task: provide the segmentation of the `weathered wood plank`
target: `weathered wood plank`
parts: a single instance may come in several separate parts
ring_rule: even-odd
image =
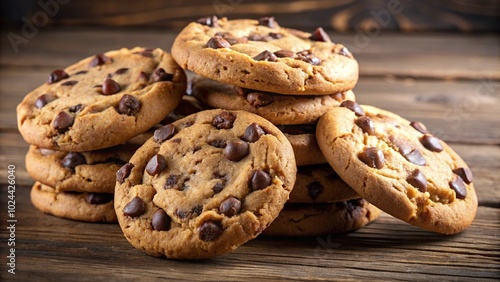
[[[500,63],[498,59],[499,53],[500,38],[493,35],[462,35],[446,34],[402,35],[391,33],[382,33],[369,35],[359,32],[344,34],[332,34],[333,41],[343,43],[353,51],[360,65],[360,76],[388,76],[441,79],[475,79],[500,80]],[[123,47],[143,46],[148,47],[159,47],[169,51],[177,30],[137,29],[75,29],[58,27],[39,30],[28,43],[20,45],[17,53],[7,39],[7,30],[1,33],[1,50],[0,64],[11,66],[23,66],[33,68],[46,67],[50,69],[64,67],[88,56]]]
[[[47,281],[57,277],[61,280],[99,280],[105,277],[122,281],[138,279],[200,280],[238,280],[249,275],[258,280],[328,280],[335,279],[350,280],[379,279],[384,281],[401,279],[428,280],[495,279],[499,278],[500,248],[497,244],[500,232],[500,209],[480,207],[475,220],[470,228],[455,236],[445,236],[424,231],[384,214],[369,226],[346,234],[307,238],[279,238],[262,236],[242,246],[233,253],[212,260],[198,261],[178,261],[150,257],[132,247],[123,236],[117,224],[93,224],[77,222],[42,214],[31,205],[29,199],[29,187],[18,187],[17,193],[16,258],[16,279],[25,280],[29,277],[37,277],[38,281]],[[5,195],[5,187],[1,191]]]

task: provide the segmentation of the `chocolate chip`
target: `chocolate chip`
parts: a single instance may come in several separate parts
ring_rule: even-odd
[[[275,28],[279,27],[279,24],[276,22],[274,17],[261,17],[258,21],[258,25],[266,26],[270,28]]]
[[[185,219],[189,217],[191,214],[191,212],[189,211],[178,209],[175,211],[175,215],[181,219]]]
[[[275,51],[274,54],[275,55],[279,58],[293,58],[295,56],[295,52],[287,50],[277,50],[279,51]]]
[[[212,122],[212,125],[218,129],[229,129],[233,127],[233,124],[236,118],[237,117],[233,114],[229,112],[223,112],[220,114],[215,116]]]
[[[74,152],[70,152],[65,155],[65,156],[61,161],[61,165],[64,167],[68,168],[73,169],[77,166],[82,164],[86,164],[86,162],[85,157],[80,153]]]
[[[411,123],[410,121],[410,126],[411,126],[418,131],[424,134],[429,133],[429,132],[425,125],[420,122],[416,121],[412,121]]]
[[[239,213],[241,209],[241,201],[234,197],[231,196],[229,197],[223,201],[221,203],[219,207],[219,212],[224,215],[228,217],[231,217]]]
[[[305,50],[296,53],[295,58],[311,64],[314,65],[319,65],[321,62],[321,60],[314,55],[311,50]]]
[[[322,27],[318,27],[312,34],[310,38],[312,39],[310,40],[325,42],[331,42],[331,40],[329,36],[324,30]]]
[[[473,175],[471,170],[467,167],[459,167],[461,168],[454,169],[453,172],[454,173],[458,175],[464,182],[468,184],[472,183],[473,179]]]
[[[71,126],[73,125],[74,121],[74,117],[68,113],[64,111],[61,111],[54,119],[52,125],[53,128],[61,132],[66,130]]]
[[[161,155],[157,154],[151,158],[148,162],[145,169],[148,174],[152,176],[154,176],[160,173],[165,169],[166,169],[167,165],[165,158]]]
[[[91,62],[89,63],[89,67],[93,67],[97,66],[102,65],[111,60],[111,59],[103,54],[97,54],[99,55],[95,55]]]
[[[146,209],[146,204],[140,197],[136,196],[127,204],[125,206],[123,210],[123,214],[126,216],[135,217],[137,217],[145,213]]]
[[[346,47],[342,47],[339,51],[339,54],[347,57],[352,57],[352,55],[348,49]]]
[[[224,189],[226,185],[225,184],[225,180],[222,180],[222,182],[219,182],[214,185],[212,189],[212,190],[214,193],[215,194],[219,193]]]
[[[272,181],[271,177],[267,172],[260,170],[255,170],[252,175],[252,176],[250,180],[250,188],[252,191],[261,190],[271,185],[271,181]]]
[[[208,141],[207,143],[212,146],[218,148],[225,148],[226,146],[226,141],[221,139],[214,139],[216,140]]]
[[[355,113],[357,117],[358,116],[362,116],[365,115],[364,111],[359,105],[359,104],[353,101],[349,100],[344,100],[340,105],[340,107],[345,107],[349,109]]]
[[[214,241],[216,240],[222,235],[223,231],[222,227],[220,222],[217,222],[210,220],[202,223],[198,229],[199,235],[198,235],[200,240],[205,241]]]
[[[458,199],[465,199],[467,194],[467,192],[465,184],[461,177],[455,177],[454,180],[450,181],[449,184],[450,188],[454,190]]]
[[[132,95],[126,94],[124,94],[120,100],[119,102],[117,111],[121,114],[126,114],[124,115],[132,116],[138,113],[141,107],[141,103],[138,98]]]
[[[112,201],[114,197],[114,194],[110,193],[88,193],[86,197],[87,202],[94,205],[99,205],[108,203]]]
[[[216,49],[221,48],[228,48],[231,46],[229,42],[225,39],[220,36],[215,36],[211,38],[210,38],[206,45],[207,45],[208,48]]]
[[[204,17],[199,19],[196,21],[197,23],[205,25],[211,27],[219,27],[218,21],[218,17],[214,15],[209,17]]]
[[[148,81],[149,79],[149,75],[144,72],[141,71],[139,75],[139,79],[144,81]]]
[[[166,231],[170,229],[171,223],[171,219],[163,209],[159,209],[153,214],[152,219],[152,227],[154,230],[161,231]]]
[[[131,171],[134,167],[135,166],[131,163],[127,163],[121,167],[117,172],[116,175],[116,179],[118,183],[122,184],[129,175],[130,175]]]
[[[49,94],[44,94],[40,96],[39,96],[35,102],[35,107],[39,109],[44,107],[47,104],[57,99],[57,97],[53,95]]]
[[[125,73],[130,69],[128,68],[121,68],[117,70],[116,69],[115,74],[116,74],[120,75]]]
[[[73,74],[76,75],[85,74],[89,72],[85,70],[81,70],[83,71],[79,71]]]
[[[427,190],[427,180],[424,174],[418,169],[417,169],[412,172],[412,173],[406,180],[409,184],[415,187],[421,192],[426,192]]]
[[[192,214],[196,216],[200,215],[201,214],[203,210],[203,206],[201,205],[197,205],[199,206],[195,206],[192,211]]]
[[[259,34],[251,34],[249,35],[248,35],[247,39],[251,41],[261,41],[266,42],[271,40],[272,39],[271,37],[263,36]]]
[[[48,84],[51,84],[57,82],[61,80],[69,77],[67,73],[63,70],[55,70],[49,75]]]
[[[262,107],[270,104],[273,103],[274,99],[272,96],[263,93],[259,93],[254,92],[250,93],[246,96],[246,99],[250,104],[251,105],[255,107]]]
[[[418,149],[414,149],[408,153],[403,155],[408,161],[416,165],[423,166],[426,164],[426,161],[424,157],[423,157]]]
[[[249,153],[249,145],[247,142],[240,140],[235,140],[237,141],[233,141],[227,142],[226,146],[224,149],[224,154],[228,160],[233,161],[239,161],[246,157]]]
[[[239,44],[243,44],[248,42],[248,38],[246,37],[234,38],[236,37],[231,36],[231,34],[226,32],[219,32],[214,35],[216,36],[220,36],[226,40],[231,44],[229,45]]]
[[[261,136],[265,134],[264,129],[263,131],[262,127],[255,123],[251,123],[246,129],[244,134],[243,139],[244,140],[248,142],[256,142],[260,137]]]
[[[106,95],[110,95],[118,93],[121,89],[121,87],[119,83],[110,78],[106,78],[103,83],[102,86],[102,94]]]
[[[362,129],[363,132],[368,134],[370,135],[375,133],[375,129],[372,119],[367,116],[360,116],[359,118],[355,120],[355,124]]]
[[[61,84],[61,86],[72,86],[77,84],[79,82],[75,80],[69,80],[71,81],[67,81]]]
[[[166,72],[163,68],[159,68],[155,69],[152,75],[152,78],[153,82],[164,81],[172,81],[174,75]]]
[[[168,124],[154,131],[153,139],[158,143],[162,143],[167,140],[171,138],[175,135],[175,129],[176,131],[175,125],[171,124]]]
[[[153,51],[155,50],[151,49],[145,49],[142,51],[136,52],[133,54],[138,54],[144,57],[152,58],[154,56]]]
[[[426,134],[420,138],[420,140],[424,147],[431,151],[435,152],[439,152],[443,151],[443,147],[439,139],[429,134]]]
[[[404,156],[408,154],[412,151],[412,149],[410,145],[407,141],[406,139],[393,136],[392,134],[388,139],[398,150],[399,153]]]
[[[257,61],[261,61],[276,62],[277,60],[277,56],[269,51],[267,50],[266,50],[253,57],[253,59]]]
[[[373,147],[366,147],[363,152],[358,155],[359,159],[370,167],[373,168],[381,169],[384,165],[385,161],[385,158],[383,152],[379,148]]]
[[[69,107],[68,110],[70,113],[78,113],[85,107],[81,104],[76,104],[76,105]]]
[[[164,186],[165,189],[174,189],[181,190],[178,188],[182,188],[178,185],[179,180],[181,176],[180,175],[176,175],[172,174],[167,177],[166,182]]]
[[[315,181],[308,184],[307,183],[308,194],[311,199],[316,200],[322,193],[324,189],[323,185],[319,182],[317,181]]]

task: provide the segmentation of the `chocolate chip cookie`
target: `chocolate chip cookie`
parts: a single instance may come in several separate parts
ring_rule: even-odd
[[[48,81],[28,94],[17,107],[18,127],[26,142],[41,148],[65,151],[78,152],[95,150],[120,144],[158,123],[173,109],[177,106],[186,88],[186,77],[183,71],[168,54],[160,49],[148,49],[138,47],[131,49],[122,49],[99,54],[85,59],[63,70],[55,70],[49,76]]]
[[[199,76],[193,79],[192,88],[192,95],[210,107],[231,110],[243,110],[257,114],[278,125],[301,124],[313,124],[331,107],[339,106],[342,101],[355,99],[354,93],[351,91],[337,93],[329,95],[302,96],[298,95],[285,95],[253,90],[222,83],[206,78]]]
[[[172,47],[172,56],[182,67],[195,73],[211,79],[245,88],[276,93],[304,95],[328,95],[353,89],[358,79],[358,64],[346,47],[341,44],[333,43],[326,32],[321,28],[316,29],[313,33],[309,33],[282,27],[271,17],[254,20],[249,19],[229,20],[225,18],[210,17],[201,19],[186,26],[177,36]]]
[[[229,111],[217,109],[199,112],[156,130],[152,139],[148,140],[117,173],[117,185],[115,191],[115,208],[120,225],[128,241],[135,247],[151,255],[190,259],[212,257],[229,252],[261,233],[275,218],[287,200],[296,178],[296,165],[291,145],[281,131],[268,121],[254,114],[242,111]]]
[[[135,150],[139,148],[139,145],[127,144],[99,150],[84,152],[71,152],[57,151],[30,146],[29,150],[26,156],[26,169],[33,179],[54,188],[56,192],[67,191],[83,192],[106,193],[114,193],[116,180],[115,175],[119,168],[129,161]]]
[[[287,203],[332,203],[346,201],[360,198],[359,194],[348,186],[331,167],[327,162],[326,164],[305,166],[298,167],[296,181]]]
[[[109,193],[90,193],[68,192],[58,192],[53,188],[36,181],[33,186],[30,194],[32,203],[36,208],[45,213],[59,217],[69,219],[88,222],[116,222],[117,220],[114,208],[113,194]]]
[[[315,134],[316,126],[315,124],[311,125],[279,125],[278,127],[285,135],[290,142],[292,146],[296,160],[297,166],[304,166],[316,164],[323,164],[328,163],[324,156],[317,143]]]
[[[276,236],[320,236],[328,234],[337,234],[355,230],[365,226],[376,219],[381,213],[381,211],[363,199],[354,199],[352,200],[329,204],[286,204],[284,208],[279,215],[268,228],[264,230],[262,234]]]
[[[369,106],[361,106],[354,102],[346,101],[340,107],[332,108],[318,122],[316,133],[319,145],[329,163],[346,183],[372,204],[395,217],[424,229],[445,234],[453,234],[462,231],[471,224],[475,216],[478,203],[472,180],[472,172],[458,154],[444,142],[431,134],[422,123],[415,121],[411,122],[393,113]]]

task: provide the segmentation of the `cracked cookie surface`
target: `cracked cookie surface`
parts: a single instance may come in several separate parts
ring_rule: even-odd
[[[346,47],[341,44],[334,44],[323,30],[318,28],[314,33],[309,33],[282,27],[272,18],[229,20],[225,18],[218,19],[214,17],[193,22],[188,25],[177,35],[172,47],[172,56],[182,67],[200,75],[225,83],[231,84],[246,88],[285,94],[309,95],[330,94],[353,89],[358,79],[358,64]]]
[[[242,111],[228,111],[219,109],[203,111],[166,125],[155,132],[154,136],[138,149],[130,161],[117,172],[117,182],[115,192],[115,208],[120,225],[126,238],[134,247],[154,256],[191,259],[208,258],[229,252],[261,233],[272,221],[283,207],[295,182],[296,166],[292,148],[285,136],[270,122],[256,115]]]
[[[148,49],[138,47],[131,49],[120,49],[89,57],[63,70],[56,70],[50,74],[48,81],[28,94],[17,107],[18,128],[25,140],[29,143],[38,147],[56,150],[79,152],[95,150],[120,144],[138,134],[147,130],[159,122],[173,109],[177,106],[186,88],[186,77],[183,71],[168,54],[160,49]]]
[[[433,136],[421,122],[411,122],[393,113],[369,106],[360,106],[353,102],[345,102],[341,107],[333,108],[319,120],[316,131],[319,146],[332,167],[341,177],[346,182],[365,199],[382,210],[397,218],[427,230],[445,234],[453,234],[462,231],[471,224],[476,214],[478,202],[472,181],[472,173],[466,164],[457,153],[444,142]]]

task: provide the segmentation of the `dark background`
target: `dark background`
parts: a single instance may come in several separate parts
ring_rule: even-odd
[[[45,26],[61,25],[70,26],[104,26],[151,27],[179,29],[194,19],[209,15],[227,16],[229,18],[258,18],[262,16],[274,16],[282,26],[299,28],[309,31],[319,26],[329,30],[344,32],[355,31],[378,32],[382,30],[411,32],[422,31],[455,32],[498,32],[500,24],[500,0],[444,0],[440,1],[424,0],[336,0],[297,0],[293,1],[279,0],[196,0],[192,1],[180,0],[150,0],[146,1],[126,0],[1,0],[1,14],[2,26],[22,26],[26,20]]]

